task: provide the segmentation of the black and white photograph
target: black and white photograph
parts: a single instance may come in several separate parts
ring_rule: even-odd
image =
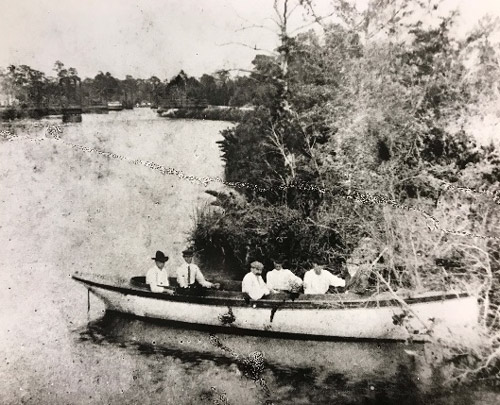
[[[0,0],[0,405],[172,404],[243,405],[329,404],[346,405],[496,405],[500,403],[500,0]]]

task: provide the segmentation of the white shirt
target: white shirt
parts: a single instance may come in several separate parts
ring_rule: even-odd
[[[146,284],[149,284],[152,292],[161,292],[165,291],[163,287],[169,286],[168,273],[166,269],[167,268],[159,269],[156,265],[149,269],[146,275]]]
[[[177,268],[177,279],[179,286],[185,288],[192,284],[196,281],[204,287],[210,288],[213,284],[207,281],[206,281],[201,271],[197,265],[193,263],[188,264],[187,261]],[[188,273],[189,275],[189,283],[188,280]]]
[[[305,273],[304,278],[304,294],[325,294],[328,290],[330,286],[339,287],[345,287],[345,280],[342,279],[323,269],[319,275],[312,269]]]
[[[283,269],[279,270],[275,269],[268,273],[267,274],[267,287],[271,289],[287,291],[291,290],[292,286],[295,285],[302,286],[302,280],[297,276],[293,274],[289,269]]]
[[[247,293],[252,300],[257,300],[270,293],[269,289],[264,281],[261,276],[258,276],[250,272],[245,275],[242,281],[242,292]]]

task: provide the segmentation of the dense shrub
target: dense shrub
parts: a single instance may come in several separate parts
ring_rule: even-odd
[[[293,269],[300,275],[311,265],[312,260],[323,259],[331,263],[336,270],[340,272],[345,247],[339,233],[332,227],[327,226],[321,227],[316,226],[311,220],[302,216],[299,211],[291,209],[285,205],[275,205],[265,204],[260,200],[236,207],[225,204],[225,208],[206,207],[198,212],[197,225],[191,236],[196,246],[207,254],[226,254],[235,259],[240,264],[239,270],[246,269],[248,263],[254,260],[262,261],[267,265],[271,263],[272,258],[282,256],[286,258],[287,266]]]
[[[377,291],[402,289],[423,290],[463,289],[481,298],[484,338],[477,346],[465,347],[462,341],[448,349],[447,362],[465,367],[465,378],[456,367],[452,373],[460,381],[471,375],[494,374],[500,358],[500,264],[498,258],[500,227],[497,192],[500,187],[500,161],[496,146],[479,147],[464,124],[470,113],[480,111],[479,100],[495,100],[497,115],[500,66],[497,52],[488,40],[492,25],[486,25],[463,40],[450,35],[454,17],[440,18],[429,24],[409,18],[419,6],[403,0],[400,5],[407,10],[388,22],[388,30],[373,40],[366,37],[368,29],[360,20],[375,24],[378,18],[400,12],[392,2],[382,2],[367,11],[370,15],[357,15],[354,8],[343,8],[342,24],[323,26],[322,38],[312,31],[292,37],[282,34],[280,48],[275,56],[259,56],[254,61],[255,96],[256,109],[236,126],[223,132],[222,148],[227,181],[255,184],[265,192],[246,187],[237,203],[226,203],[232,199],[217,194],[217,208],[201,212],[192,234],[194,243],[212,254],[236,257],[242,266],[255,258],[268,258],[281,253],[288,257],[292,268],[300,273],[314,257],[321,257],[339,270],[345,260],[348,269],[361,250],[363,241],[371,240],[375,254],[363,256]],[[464,352],[470,355],[468,365],[460,362]]]

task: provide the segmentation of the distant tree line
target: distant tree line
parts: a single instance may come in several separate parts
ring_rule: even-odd
[[[184,97],[195,99],[204,99],[209,105],[222,106],[241,106],[252,103],[255,96],[254,81],[251,77],[240,76],[233,78],[227,70],[221,70],[212,75],[204,74],[198,79],[188,75],[182,70],[170,80],[162,80],[156,76],[145,79],[138,78],[128,75],[122,80],[115,77],[109,72],[100,72],[93,78],[80,79],[76,69],[71,67],[67,69],[61,61],[56,61],[54,68],[55,76],[49,76],[42,72],[25,65],[10,65],[0,73],[0,105],[36,108],[58,106],[65,102],[81,104],[85,106],[101,105],[111,101],[119,101],[131,105],[144,104],[159,105],[165,100]]]
[[[55,77],[47,76],[42,72],[25,65],[10,65],[4,71],[0,72],[0,101],[2,105],[12,105],[24,107],[39,107],[51,105],[60,105],[63,94],[64,84],[72,81],[77,83],[80,81],[76,69],[73,68],[65,69],[63,64],[57,60],[54,68],[56,75]]]

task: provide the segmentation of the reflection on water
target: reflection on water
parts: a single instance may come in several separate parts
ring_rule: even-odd
[[[402,343],[385,342],[381,343],[293,340],[217,333],[216,338],[224,347],[213,343],[210,332],[183,328],[163,322],[144,321],[115,313],[107,313],[104,317],[91,323],[79,335],[80,341],[98,345],[113,345],[138,356],[157,356],[176,360],[187,370],[203,369],[209,362],[209,367],[217,369],[219,373],[234,374],[235,369],[242,379],[258,380],[254,373],[249,372],[249,359],[260,351],[264,357],[264,370],[262,375],[270,394],[263,393],[265,398],[276,403],[329,403],[352,404],[356,403],[377,404],[412,404],[421,403],[426,388],[420,377],[430,370],[422,370],[420,365],[404,350],[422,351],[421,345],[409,346]]]

